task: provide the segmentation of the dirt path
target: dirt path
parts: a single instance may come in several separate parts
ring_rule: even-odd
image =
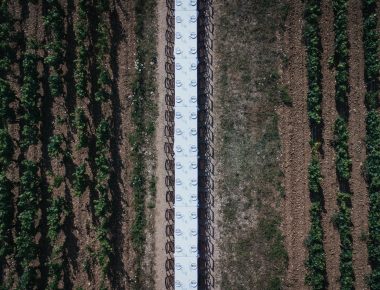
[[[289,59],[289,66],[284,69],[283,80],[284,84],[288,86],[290,95],[293,101],[293,107],[283,107],[279,109],[278,114],[280,117],[279,124],[280,134],[282,142],[282,164],[284,175],[284,183],[286,195],[283,204],[283,231],[285,238],[285,243],[289,258],[285,284],[288,289],[308,289],[304,282],[306,273],[305,264],[307,256],[307,251],[304,242],[309,230],[309,217],[310,201],[308,191],[308,165],[311,153],[309,143],[310,135],[308,123],[306,103],[307,87],[307,76],[305,64],[306,53],[302,41],[302,27],[303,5],[301,1],[292,1],[286,26],[287,28],[284,37],[286,52]]]
[[[165,246],[166,241],[165,230],[166,221],[165,218],[165,211],[167,208],[167,203],[165,197],[166,193],[165,178],[166,174],[165,167],[166,156],[164,150],[164,144],[165,140],[164,133],[164,121],[166,105],[165,104],[165,88],[164,84],[165,78],[165,43],[166,19],[167,9],[165,0],[159,0],[157,3],[157,21],[158,25],[157,50],[157,83],[158,101],[157,105],[158,111],[158,120],[156,124],[156,146],[157,162],[156,175],[157,179],[156,186],[155,221],[154,231],[155,247],[154,269],[155,281],[155,289],[160,290],[165,289],[165,275],[166,277],[165,264],[166,257]]]
[[[364,79],[364,55],[362,41],[362,7],[360,1],[350,0],[348,7],[348,14],[349,22],[348,33],[350,45],[350,82],[349,109],[350,107],[349,130],[350,134],[349,145],[350,154],[352,161],[352,177],[350,181],[350,186],[353,193],[352,199],[353,245],[353,262],[355,277],[355,289],[367,289],[367,285],[365,281],[365,276],[371,271],[368,262],[367,243],[362,239],[363,233],[368,233],[368,194],[366,184],[362,174],[363,165],[366,157],[365,142],[366,127],[365,124],[366,111],[364,101],[365,88]]]
[[[323,48],[322,61],[322,73],[323,77],[322,84],[323,95],[322,106],[322,116],[324,124],[323,136],[324,142],[323,147],[324,155],[321,164],[321,170],[323,178],[322,185],[325,202],[325,211],[322,217],[322,224],[324,232],[324,245],[326,257],[327,280],[328,280],[329,289],[339,289],[339,281],[340,273],[339,268],[340,240],[338,232],[334,227],[331,221],[332,217],[337,211],[337,199],[338,186],[335,167],[335,151],[331,143],[334,138],[333,133],[334,124],[337,114],[335,107],[335,77],[334,70],[328,69],[328,60],[334,53],[334,35],[333,24],[334,18],[331,1],[325,0],[321,2],[322,13],[321,20],[322,50]]]

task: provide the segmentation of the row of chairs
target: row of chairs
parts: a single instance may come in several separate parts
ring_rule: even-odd
[[[165,183],[166,187],[166,196],[167,208],[165,213],[166,227],[166,240],[165,249],[167,258],[165,264],[166,275],[165,280],[165,285],[167,290],[174,290],[174,206],[174,154],[173,150],[174,140],[174,106],[175,102],[174,91],[174,39],[174,10],[172,9],[175,0],[167,0],[167,28],[165,36],[166,38],[165,54],[166,58],[165,67],[166,72],[165,87],[166,91],[165,98],[166,109],[165,114],[165,130],[164,132],[166,139],[164,146],[166,157],[165,165],[166,173]]]

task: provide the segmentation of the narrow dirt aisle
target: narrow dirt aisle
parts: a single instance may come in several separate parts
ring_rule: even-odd
[[[303,18],[303,11],[304,7],[301,1],[292,1],[286,27],[284,44],[287,49],[286,53],[289,60],[289,66],[284,68],[283,82],[289,89],[289,93],[294,104],[290,107],[283,107],[279,109],[278,114],[280,117],[279,124],[280,134],[282,142],[282,161],[283,171],[285,176],[284,181],[286,195],[283,205],[283,211],[284,221],[282,229],[285,236],[285,243],[289,258],[286,279],[286,284],[287,289],[309,289],[305,284],[305,278],[306,272],[305,263],[307,256],[307,250],[304,242],[309,230],[309,218],[310,200],[308,192],[308,165],[311,153],[309,144],[310,136],[310,131],[308,125],[308,121],[306,104],[307,88],[307,74],[305,64],[306,53],[302,41],[303,22],[299,20]]]
[[[155,250],[154,261],[155,289],[159,290],[166,289],[165,284],[165,278],[166,274],[165,267],[166,256],[165,247],[166,240],[165,231],[166,220],[165,219],[165,212],[167,208],[167,203],[165,197],[166,190],[165,179],[166,174],[165,167],[165,160],[166,158],[164,150],[164,123],[165,111],[166,107],[165,102],[165,47],[166,42],[165,38],[167,9],[165,0],[157,0],[157,20],[158,26],[157,49],[157,71],[156,78],[158,98],[157,109],[158,107],[158,120],[156,123],[156,135],[155,142],[157,158],[156,177],[156,190],[155,217],[154,230]]]
[[[366,110],[364,102],[365,89],[364,76],[364,56],[362,40],[363,35],[362,24],[362,6],[360,1],[350,0],[348,7],[348,16],[349,20],[348,33],[350,45],[350,76],[349,115],[349,130],[350,134],[349,139],[349,148],[352,161],[352,177],[350,181],[350,186],[353,193],[352,198],[352,214],[353,230],[352,234],[353,240],[353,262],[355,277],[355,289],[368,289],[365,278],[370,272],[370,268],[368,264],[368,255],[366,242],[363,238],[368,232],[368,196],[367,187],[362,172],[366,156],[365,140],[366,128],[365,122],[366,114]]]
[[[324,155],[321,161],[321,170],[323,178],[322,184],[325,206],[325,210],[322,216],[322,222],[324,233],[324,244],[326,259],[327,278],[329,289],[339,289],[339,279],[340,275],[339,266],[340,242],[338,231],[333,225],[331,221],[338,209],[337,204],[337,200],[338,186],[335,167],[335,150],[331,143],[334,138],[334,124],[337,117],[335,102],[335,71],[328,68],[328,59],[334,55],[334,31],[333,26],[334,16],[331,1],[325,0],[321,2],[322,13],[321,22],[322,50],[323,50],[321,66],[323,78],[322,83],[323,94],[322,107],[322,116],[324,124],[323,135],[324,142],[323,147]]]

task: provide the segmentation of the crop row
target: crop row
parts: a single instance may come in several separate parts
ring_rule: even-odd
[[[379,46],[379,35],[377,29],[377,17],[376,13],[377,9],[376,0],[363,0],[363,40],[364,48],[365,70],[366,96],[365,97],[367,110],[366,127],[366,145],[367,157],[365,167],[365,174],[368,186],[369,198],[369,217],[368,215],[369,230],[368,249],[369,261],[372,271],[369,280],[369,289],[380,289],[380,201],[379,197],[380,187],[380,116],[378,112],[379,106],[379,76],[380,62],[378,54]]]
[[[78,4],[78,19],[75,25],[75,37],[77,49],[76,54],[74,75],[75,79],[75,88],[77,100],[77,105],[79,104],[80,100],[88,96],[87,89],[88,80],[87,76],[88,62],[88,48],[86,41],[88,40],[89,28],[87,13],[88,9],[89,9],[88,0],[80,0]],[[80,150],[88,146],[89,137],[88,135],[87,120],[84,109],[79,106],[75,109],[74,116],[74,125],[78,139],[76,149]],[[85,192],[88,182],[88,177],[86,173],[86,163],[84,162],[76,166],[73,176],[73,184],[74,194],[79,197]]]
[[[35,237],[37,233],[36,222],[40,197],[40,180],[38,172],[38,166],[36,162],[31,160],[25,159],[21,164],[20,191],[17,204],[19,229],[16,235],[16,256],[21,267],[21,276],[19,282],[19,289],[32,289],[35,284],[36,272],[33,261],[37,258],[37,245],[35,241]],[[40,118],[39,114],[38,101],[40,97],[38,93],[39,88],[37,67],[38,59],[35,50],[34,44],[30,43],[24,55],[22,65],[24,76],[22,81],[21,92],[20,105],[22,109],[21,124],[22,129],[21,134],[21,147],[25,152],[31,145],[36,144],[38,140],[39,130],[38,123]]]
[[[135,65],[136,73],[133,85],[132,104],[132,109],[131,116],[134,130],[130,133],[129,140],[131,148],[131,154],[133,166],[132,176],[133,203],[135,214],[135,218],[132,227],[132,245],[137,255],[136,262],[135,289],[141,289],[144,282],[142,278],[143,276],[142,257],[144,254],[144,246],[146,239],[144,231],[146,226],[145,204],[148,192],[147,178],[146,157],[145,152],[150,148],[147,140],[151,140],[154,130],[154,122],[155,110],[152,101],[153,93],[155,89],[153,83],[153,77],[151,72],[155,70],[148,68],[153,65],[152,59],[155,53],[152,48],[154,41],[152,37],[153,33],[149,33],[149,19],[153,17],[150,12],[155,4],[155,0],[142,1],[136,0],[135,3],[136,27],[135,25],[136,45],[136,58]],[[151,183],[148,191],[155,190],[155,185]]]
[[[65,48],[63,44],[64,34],[64,12],[58,0],[47,0],[47,13],[43,20],[48,37],[48,44],[46,44],[47,55],[45,61],[49,68],[49,73],[48,82],[51,98],[57,98],[63,95],[63,73],[62,69],[64,62],[64,52]],[[62,242],[57,241],[63,225],[64,211],[64,197],[50,197],[49,204],[47,211],[47,221],[48,229],[47,236],[51,249],[50,255],[47,262],[48,272],[48,289],[59,289],[59,283],[62,278],[63,268],[63,263],[62,259],[63,251],[63,247]],[[49,138],[48,149],[48,153],[51,160],[56,159],[62,164],[63,158],[63,151],[61,147],[64,140],[63,135],[56,134]],[[60,175],[56,175],[53,168],[52,176],[53,180],[49,188],[50,193],[53,194],[54,188],[60,188],[64,178]]]
[[[75,25],[75,36],[77,48],[77,54],[75,62],[75,70],[74,74],[75,78],[75,85],[76,93],[79,98],[83,98],[87,96],[87,70],[86,70],[88,63],[88,48],[86,44],[86,40],[88,35],[88,30],[87,9],[89,8],[87,4],[88,0],[80,0],[78,4],[78,19]]]
[[[351,207],[351,199],[352,193],[349,188],[349,180],[351,176],[351,162],[348,145],[349,140],[348,125],[348,118],[349,72],[349,45],[347,29],[348,17],[347,0],[333,0],[334,21],[335,43],[334,63],[336,71],[335,80],[336,80],[335,91],[335,97],[336,107],[339,115],[335,122],[334,131],[335,140],[334,144],[336,155],[336,172],[339,185],[339,192],[337,196],[338,212],[334,218],[334,223],[339,232],[340,238],[340,279],[341,289],[346,290],[354,289],[355,276],[354,275],[352,253],[353,249],[352,236]]]
[[[308,272],[306,276],[306,283],[316,290],[325,289],[326,283],[326,265],[325,254],[323,246],[323,229],[321,224],[323,204],[323,194],[321,186],[322,177],[321,172],[319,156],[319,152],[322,141],[321,136],[318,132],[322,130],[322,118],[321,111],[322,95],[321,54],[321,41],[319,25],[321,12],[320,1],[314,0],[310,0],[306,2],[304,17],[305,18],[304,37],[306,45],[307,55],[308,91],[307,99],[309,122],[311,133],[311,138],[312,158],[308,169],[309,191],[311,202],[310,216],[311,220],[311,226],[306,243],[308,250],[308,257],[306,264]]]
[[[12,58],[12,50],[10,46],[12,37],[11,33],[12,29],[12,22],[8,10],[7,3],[3,1],[0,5],[0,264],[5,262],[3,260],[11,251],[11,247],[9,237],[12,226],[12,184],[6,175],[7,169],[12,159],[13,149],[13,145],[7,127],[7,121],[10,116],[10,109],[9,104],[14,98],[14,94],[6,77],[10,70],[10,66]]]
[[[94,200],[95,214],[98,220],[97,231],[97,235],[100,245],[100,249],[98,253],[98,261],[101,267],[103,276],[103,281],[109,270],[110,262],[113,249],[110,239],[110,219],[111,213],[109,197],[108,197],[110,189],[109,187],[110,177],[109,145],[110,130],[108,120],[102,120],[98,125],[96,131],[96,149],[95,162],[96,166],[95,185],[98,195]],[[97,77],[97,88],[95,94],[95,100],[101,103],[109,99],[109,89],[110,79],[106,65],[107,54],[109,54],[109,46],[108,25],[105,20],[109,10],[109,4],[108,0],[102,0],[95,3],[95,10],[98,16],[97,20],[95,49],[96,53]]]
[[[97,35],[97,39],[95,45],[96,52],[97,78],[97,90],[95,94],[95,100],[99,102],[103,102],[109,99],[109,93],[107,89],[110,84],[111,80],[106,66],[107,61],[105,61],[105,57],[109,51],[109,43],[108,26],[105,22],[103,18],[105,14],[109,9],[109,4],[108,0],[102,0],[96,2],[96,10],[99,16],[98,20],[98,24],[96,28]]]
[[[99,223],[97,229],[97,237],[100,243],[100,250],[98,254],[98,260],[102,269],[103,275],[106,275],[109,269],[110,257],[112,253],[112,246],[109,239],[110,215],[110,203],[108,197],[109,188],[110,168],[108,157],[109,147],[108,149],[109,133],[109,125],[107,121],[103,120],[98,126],[96,133],[96,155],[95,162],[97,170],[95,178],[96,188],[98,194],[97,199],[94,200],[95,214]]]

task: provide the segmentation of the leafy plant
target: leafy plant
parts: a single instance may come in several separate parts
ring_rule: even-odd
[[[322,85],[321,62],[321,40],[319,24],[321,13],[320,1],[314,0],[306,1],[304,16],[305,20],[304,33],[304,38],[306,46],[307,54],[308,93],[307,98],[307,107],[311,132],[311,138],[312,158],[308,169],[309,191],[311,203],[310,215],[311,221],[311,226],[306,243],[308,251],[308,257],[306,261],[306,266],[308,271],[305,279],[306,283],[314,290],[325,289],[327,281],[326,274],[326,260],[323,245],[323,230],[321,222],[321,218],[323,199],[323,194],[321,184],[322,178],[319,157],[319,149],[323,141],[320,134],[314,133],[322,130]]]
[[[87,145],[88,139],[87,121],[83,108],[77,108],[75,111],[75,116],[74,125],[77,131],[78,137],[78,141],[77,148],[79,149],[83,148]]]
[[[18,220],[20,227],[15,240],[16,246],[16,258],[19,259],[21,268],[22,269],[19,283],[20,289],[32,289],[35,284],[36,272],[33,262],[37,257],[37,245],[35,241],[35,236],[37,232],[37,229],[34,222],[37,217],[39,197],[39,185],[38,168],[36,164],[29,160],[24,160],[21,165],[22,167],[22,174],[20,180],[20,192],[17,204],[18,212]]]
[[[73,176],[74,177],[73,182],[73,186],[75,195],[80,196],[83,194],[86,189],[87,185],[88,178],[86,174],[86,168],[85,164],[81,164],[76,168],[74,173]]]
[[[9,238],[9,232],[12,226],[12,202],[11,183],[6,176],[4,172],[0,172],[0,258],[4,258],[8,254],[10,249]]]
[[[80,98],[84,98],[87,94],[87,69],[88,59],[86,41],[89,29],[88,26],[87,14],[88,6],[87,0],[80,0],[78,6],[78,20],[75,26],[75,35],[78,49],[77,54],[75,61],[75,69],[74,73],[75,79],[75,85],[76,93]]]
[[[335,123],[334,131],[335,139],[334,145],[336,154],[336,171],[339,182],[339,191],[337,200],[338,206],[338,212],[336,216],[335,223],[338,229],[340,237],[340,246],[341,250],[340,257],[340,279],[341,289],[348,290],[353,290],[355,280],[352,257],[352,233],[351,210],[351,193],[349,189],[349,180],[351,176],[351,161],[348,148],[349,135],[348,130],[348,114],[349,74],[349,46],[347,28],[348,17],[347,0],[333,0],[334,20],[335,46],[334,62],[336,71],[336,78],[335,95],[336,107],[339,115]]]
[[[38,106],[39,95],[38,93],[39,85],[38,80],[37,63],[38,59],[36,55],[30,48],[24,55],[24,58],[22,63],[24,74],[21,90],[20,105],[24,112],[22,116],[21,145],[20,143],[22,149],[25,149],[31,145],[37,144],[38,140],[38,136],[39,130],[38,124],[40,117]]]
[[[58,157],[63,151],[61,147],[63,140],[63,136],[61,135],[55,135],[49,138],[48,151],[50,157]]]
[[[57,197],[50,200],[50,205],[47,211],[47,219],[48,231],[47,236],[53,248],[47,264],[49,271],[49,278],[48,289],[55,290],[59,289],[59,281],[61,280],[63,268],[63,263],[61,258],[62,252],[62,246],[57,243],[58,235],[62,228],[62,224],[61,220],[65,213],[65,201],[63,197]]]

